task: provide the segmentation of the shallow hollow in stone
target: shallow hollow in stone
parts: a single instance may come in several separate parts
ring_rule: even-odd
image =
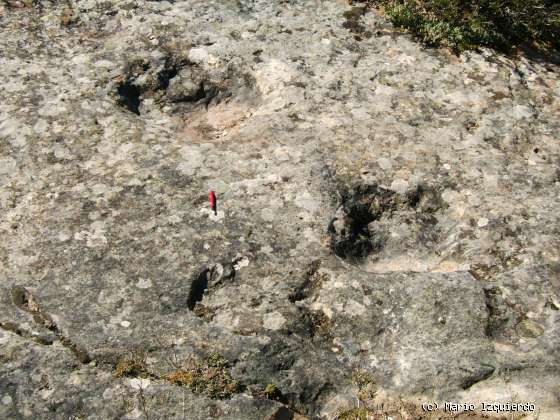
[[[164,64],[159,66],[155,64],[145,63],[130,63],[126,67],[123,74],[116,85],[117,103],[129,111],[141,115],[146,99],[153,99],[159,106],[171,105],[174,111],[179,111],[184,107],[193,108],[200,106],[208,106],[209,102],[219,97],[226,97],[231,94],[225,83],[214,80],[200,68],[187,62],[170,57],[165,60]],[[184,104],[180,108],[179,104]]]
[[[145,99],[153,98],[161,105],[183,104],[202,105],[208,107],[211,101],[219,102],[223,99],[233,96],[240,96],[242,100],[249,100],[258,96],[256,91],[254,77],[241,69],[218,68],[213,70],[209,70],[186,59],[169,54],[162,61],[140,60],[131,62],[125,65],[121,75],[116,80],[116,93],[118,103],[132,112],[138,113],[138,109]]]
[[[336,255],[345,259],[362,259],[374,252],[379,251],[383,248],[385,241],[383,233],[372,232],[371,223],[383,218],[391,220],[395,218],[395,223],[399,223],[395,216],[399,213],[412,212],[418,213],[423,216],[436,212],[445,205],[439,193],[435,188],[424,185],[420,185],[406,194],[402,195],[374,184],[365,185],[361,184],[347,190],[342,195],[342,202],[328,226],[328,231],[331,237],[331,248]]]
[[[256,85],[255,78],[247,68],[223,68],[207,69],[197,64],[169,55],[163,62],[138,61],[126,65],[122,75],[117,79],[114,93],[117,103],[125,109],[141,117],[148,117],[153,112],[163,112],[177,121],[177,139],[191,143],[205,143],[213,139],[225,140],[231,137],[243,127],[254,113],[261,102],[261,95]]]

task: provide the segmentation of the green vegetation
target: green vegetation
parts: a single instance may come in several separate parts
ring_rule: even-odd
[[[239,382],[233,379],[230,374],[228,361],[218,354],[213,354],[203,362],[192,360],[184,367],[168,375],[166,379],[173,384],[189,388],[192,392],[200,394],[204,393],[210,397],[216,399],[222,399],[229,398],[235,393],[239,392],[241,389]]]
[[[380,413],[377,413],[364,407],[358,407],[342,412],[337,415],[336,420],[367,420],[380,417]],[[375,417],[376,414],[379,414],[379,416]]]
[[[490,47],[507,52],[520,45],[530,45],[539,50],[555,49],[560,50],[560,3],[554,0],[396,0],[369,0],[368,3],[373,6],[380,6],[395,26],[405,28],[428,45],[440,45],[449,47],[458,52],[483,46]]]
[[[377,387],[374,379],[372,375],[365,371],[361,370],[358,370],[353,373],[352,380],[359,390],[358,394],[358,398],[362,401],[366,401],[374,399],[377,391]]]
[[[340,411],[336,416],[336,420],[366,420],[374,418],[385,418],[377,409],[370,406],[375,396],[377,389],[373,376],[364,370],[357,370],[353,372],[351,379],[353,384],[357,386],[359,402],[358,407]]]
[[[145,353],[141,351],[130,351],[119,359],[115,367],[114,377],[119,378],[127,377],[140,378],[149,378],[157,380],[165,380],[175,385],[185,387],[198,394],[205,394],[214,399],[223,399],[230,398],[233,394],[242,391],[242,385],[231,377],[229,363],[222,355],[214,353],[202,361],[191,358],[182,366],[171,364],[174,370],[173,372],[167,375],[162,375],[155,373],[149,371],[147,365],[147,357]],[[278,394],[271,391],[271,394]]]
[[[151,375],[147,372],[146,355],[143,351],[132,351],[120,359],[117,364],[115,368],[114,376],[118,378],[125,377],[147,377]]]
[[[281,400],[283,397],[281,392],[277,385],[272,383],[269,383],[266,387],[264,391],[264,394],[265,398],[273,400]]]

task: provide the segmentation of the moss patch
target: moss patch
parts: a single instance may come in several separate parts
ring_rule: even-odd
[[[218,354],[214,354],[203,361],[190,360],[183,368],[169,374],[166,378],[170,383],[188,388],[194,393],[205,394],[214,399],[222,399],[231,398],[233,394],[240,392],[242,388],[239,382],[232,378],[229,369],[229,365],[228,361]]]
[[[376,413],[366,408],[363,407],[359,408],[355,408],[339,413],[336,419],[339,420],[369,420],[375,417],[371,417]]]
[[[116,378],[129,377],[145,377],[150,376],[147,370],[146,357],[146,353],[139,351],[135,351],[126,355],[119,360],[116,365],[114,375]]]
[[[359,399],[363,401],[371,400],[374,398],[377,391],[377,386],[374,379],[372,375],[365,371],[361,370],[356,370],[352,376],[352,380],[359,390],[358,395]]]

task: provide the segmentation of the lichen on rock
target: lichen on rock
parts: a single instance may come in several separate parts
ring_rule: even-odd
[[[544,418],[557,418],[560,266],[558,216],[560,104],[558,65],[552,60],[525,55],[505,56],[490,50],[455,55],[443,49],[427,49],[392,27],[378,11],[339,1],[164,1],[46,2],[0,1],[0,237],[0,418],[223,418],[232,419],[295,418],[335,418],[338,412],[362,415],[385,400],[394,414],[402,407],[417,416],[418,398],[429,401],[535,402]],[[208,191],[217,194],[217,212],[209,207]],[[368,399],[368,407],[351,405]]]

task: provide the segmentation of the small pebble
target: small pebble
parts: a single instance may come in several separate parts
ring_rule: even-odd
[[[136,287],[140,289],[146,289],[151,287],[152,285],[152,283],[150,279],[147,279],[139,278],[138,282],[136,283]]]
[[[408,182],[405,180],[400,179],[392,182],[390,189],[400,194],[404,194],[408,190],[409,186]]]
[[[377,161],[378,164],[380,168],[384,170],[388,170],[392,168],[392,164],[390,160],[386,158],[379,158]]]

